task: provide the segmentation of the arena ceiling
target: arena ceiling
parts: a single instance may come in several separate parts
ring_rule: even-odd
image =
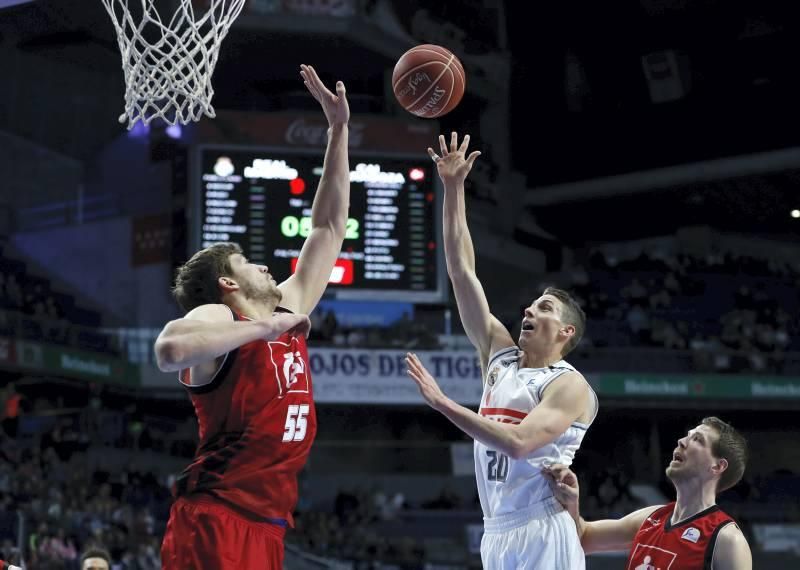
[[[566,1],[553,3],[491,2],[476,0],[433,3],[420,0],[393,0],[399,23],[408,27],[420,8],[466,31],[465,51],[477,55],[493,41],[480,10],[489,4],[503,7],[508,37],[497,40],[512,58],[511,95],[513,164],[533,189],[594,178],[800,146],[796,104],[800,91],[794,59],[800,48],[800,32],[789,3],[774,0],[626,0],[610,3]],[[266,25],[266,31],[254,26],[238,29],[228,37],[215,76],[217,107],[266,111],[314,104],[305,95],[297,75],[297,61],[313,61],[326,79],[344,78],[356,111],[379,112],[391,104],[384,96],[386,73],[393,65],[392,50],[366,49],[368,31],[316,28],[312,17]],[[798,222],[787,217],[790,208],[800,208],[796,186],[798,165],[790,165],[778,172],[682,186],[674,190],[526,206],[544,230],[562,238],[559,222],[567,215],[589,224],[600,215],[607,222],[600,238],[650,232],[681,219],[713,222],[720,227],[796,235]],[[82,148],[89,156],[121,131],[115,120],[122,107],[123,86],[116,41],[110,22],[99,0],[38,0],[0,9],[0,48],[24,55],[26,62],[39,60],[103,77],[109,89],[79,92],[93,119],[84,121],[80,138],[68,145],[64,136],[45,136],[41,130],[15,128],[20,135],[70,155]],[[654,103],[644,68],[643,55],[673,53],[680,76],[680,96],[667,102]],[[442,121],[443,130],[459,129],[481,110],[468,99],[462,107]],[[43,92],[36,107],[57,109],[70,89],[81,90],[79,83],[60,92]],[[632,211],[643,221],[623,224]],[[14,122],[0,113],[0,129]],[[402,41],[393,50],[401,53]]]

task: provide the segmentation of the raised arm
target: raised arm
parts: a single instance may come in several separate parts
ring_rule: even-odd
[[[154,348],[159,369],[164,372],[177,371],[196,366],[207,366],[213,371],[217,359],[240,346],[258,339],[273,340],[288,331],[298,335],[307,335],[311,327],[307,315],[281,313],[268,319],[235,321],[229,307],[219,304],[201,305],[188,313],[185,317],[168,322],[157,338]]]
[[[543,471],[548,478],[555,497],[566,509],[570,514],[575,522],[582,546],[586,554],[598,552],[626,551],[630,549],[632,542],[642,524],[659,506],[649,506],[633,512],[620,519],[609,519],[589,522],[581,517],[579,506],[579,486],[577,476],[567,466],[556,464]]]
[[[336,83],[336,95],[327,89],[311,66],[301,65],[301,75],[308,90],[321,105],[329,124],[327,145],[322,174],[312,206],[311,219],[311,230],[302,248],[295,273],[279,286],[283,296],[281,305],[298,313],[310,313],[319,301],[327,285],[344,240],[350,196],[350,172],[348,154],[348,123],[350,115],[344,84],[340,81]]]
[[[586,382],[576,373],[566,373],[552,382],[545,392],[541,402],[517,425],[498,422],[482,416],[456,403],[446,396],[416,355],[408,354],[406,360],[409,374],[417,384],[423,397],[430,406],[444,415],[465,433],[476,440],[515,459],[523,458],[535,450],[553,442],[561,434],[583,413],[588,403],[589,393]]]
[[[478,350],[484,369],[491,353],[514,344],[509,333],[498,319],[491,314],[486,296],[475,270],[475,254],[467,222],[465,204],[464,182],[475,160],[481,153],[477,150],[466,156],[470,137],[466,134],[459,147],[456,133],[452,132],[449,150],[443,135],[439,137],[441,157],[429,147],[428,152],[436,163],[438,172],[444,186],[443,226],[445,255],[448,273],[453,286],[461,320],[467,335]]]

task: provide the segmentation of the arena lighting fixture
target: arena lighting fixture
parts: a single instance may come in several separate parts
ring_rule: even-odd
[[[169,125],[165,130],[167,136],[173,139],[180,139],[182,135],[182,128],[178,123],[173,125]]]
[[[0,0],[0,9],[11,7],[17,5],[28,3],[32,2],[34,0]]]
[[[800,218],[800,210],[796,209],[793,209],[790,213],[791,217],[796,219]]]

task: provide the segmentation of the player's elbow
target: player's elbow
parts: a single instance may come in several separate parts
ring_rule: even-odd
[[[531,445],[530,441],[527,441],[524,435],[516,428],[512,433],[506,454],[511,458],[517,460],[524,458],[537,449]]]
[[[513,431],[508,455],[514,459],[523,459],[548,443],[552,442],[556,438],[549,436],[548,430],[543,428],[532,431],[529,429],[524,429],[516,425]]]
[[[182,368],[181,363],[183,359],[183,350],[179,342],[173,338],[163,338],[159,337],[156,342],[154,348],[156,359],[156,363],[159,369],[163,372],[175,372]]]

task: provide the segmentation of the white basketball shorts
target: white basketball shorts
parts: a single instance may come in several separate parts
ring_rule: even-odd
[[[481,543],[481,556],[484,570],[585,570],[585,557],[577,532],[576,525],[568,513],[553,497],[526,509],[498,517],[484,519],[484,533]]]

